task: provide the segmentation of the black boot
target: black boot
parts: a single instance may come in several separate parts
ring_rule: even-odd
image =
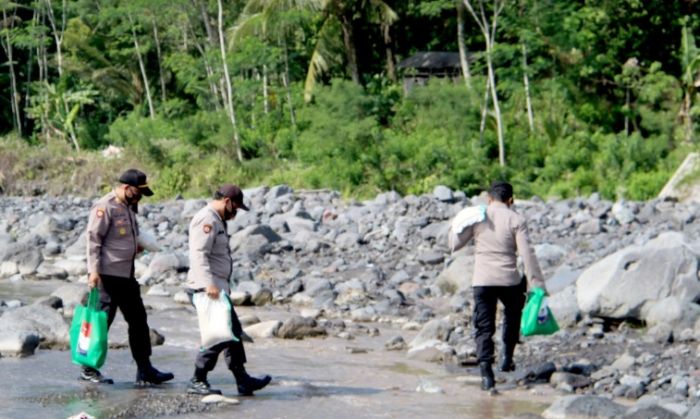
[[[167,372],[161,372],[151,366],[143,368],[137,368],[136,380],[135,384],[138,386],[144,386],[161,384],[174,378],[174,374]]]
[[[501,361],[499,367],[500,371],[505,372],[510,372],[515,371],[516,367],[513,360],[513,350],[509,350],[506,348],[503,353],[501,357]]]
[[[253,392],[261,389],[268,385],[271,381],[271,378],[268,374],[260,378],[251,377],[246,371],[242,365],[232,369],[232,371],[236,380],[239,395],[245,396],[249,396],[253,395]]]
[[[490,391],[495,390],[495,379],[491,363],[489,362],[480,362],[481,382],[481,386],[482,390],[486,391]]]
[[[83,367],[81,371],[80,378],[81,380],[99,384],[113,384],[113,380],[102,375],[99,370],[89,367]]]
[[[213,394],[223,394],[220,390],[216,389],[212,389],[210,385],[207,380],[207,372],[196,368],[193,376],[187,389],[188,394],[206,395]]]

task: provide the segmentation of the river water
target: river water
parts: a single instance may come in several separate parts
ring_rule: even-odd
[[[38,350],[34,356],[23,358],[0,358],[0,418],[65,418],[84,412],[96,417],[148,417],[159,416],[185,418],[225,418],[236,414],[248,418],[395,418],[457,417],[487,419],[527,413],[541,413],[556,396],[548,386],[537,386],[532,389],[504,388],[498,396],[489,396],[480,391],[476,371],[408,359],[403,351],[385,351],[383,344],[398,333],[408,341],[416,333],[403,331],[390,324],[366,324],[380,329],[380,335],[357,334],[354,340],[333,337],[298,340],[260,339],[246,345],[248,371],[253,375],[270,374],[273,378],[272,384],[252,397],[237,397],[235,382],[221,359],[208,378],[213,387],[221,389],[225,395],[239,398],[239,405],[217,405],[204,410],[198,398],[183,396],[192,373],[198,338],[195,317],[189,309],[175,304],[167,297],[144,297],[145,304],[159,309],[149,311],[149,324],[167,337],[165,344],[154,348],[152,360],[157,368],[175,373],[175,380],[158,388],[138,389],[133,386],[135,367],[128,349],[111,349],[102,372],[116,381],[113,386],[98,386],[77,381],[78,367],[71,364],[69,351]],[[54,288],[65,283],[29,281],[15,284],[0,281],[0,300],[20,299],[28,303],[41,296],[50,294]],[[239,316],[254,314],[262,320],[282,320],[296,313],[293,309],[274,307],[237,307]],[[110,332],[110,342],[127,342],[126,325],[119,314]],[[415,391],[419,387],[440,391],[436,393]]]

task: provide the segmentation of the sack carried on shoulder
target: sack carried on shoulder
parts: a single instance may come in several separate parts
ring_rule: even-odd
[[[88,299],[87,306],[80,305],[75,308],[74,314],[70,330],[70,339],[71,355],[73,363],[84,366],[99,369],[105,363],[108,347],[108,336],[107,313],[99,309],[98,305],[99,301],[99,289],[93,288],[90,292]]]
[[[193,303],[196,309],[201,337],[201,347],[207,348],[226,341],[240,341],[234,334],[232,328],[231,312],[232,310],[230,301],[226,293],[220,292],[218,299],[213,299],[203,292],[198,292],[193,295]]]
[[[548,305],[547,299],[544,289],[540,288],[534,288],[528,295],[527,302],[523,310],[521,320],[521,333],[524,336],[539,335],[551,335],[560,329]]]

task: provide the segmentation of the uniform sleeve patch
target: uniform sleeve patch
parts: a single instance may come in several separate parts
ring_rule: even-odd
[[[204,224],[203,226],[203,230],[205,234],[209,234],[212,230],[212,225],[208,224]]]
[[[102,209],[97,209],[96,214],[97,217],[99,218],[103,218],[105,214],[104,215],[104,210]]]

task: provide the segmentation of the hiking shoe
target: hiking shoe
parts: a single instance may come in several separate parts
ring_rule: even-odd
[[[102,375],[99,370],[93,368],[87,367],[83,367],[79,379],[85,381],[98,384],[113,384],[114,382],[113,380]]]
[[[197,380],[196,378],[192,378],[189,385],[187,389],[187,393],[189,394],[204,395],[208,395],[213,394],[220,395],[223,393],[217,389],[212,389],[209,383],[205,380]]]
[[[167,373],[161,372],[151,366],[148,370],[142,371],[139,369],[137,370],[136,379],[136,385],[138,386],[157,385],[173,379],[174,375],[171,373]]]
[[[245,376],[240,379],[237,379],[237,388],[240,395],[245,396],[249,396],[253,395],[253,392],[261,389],[268,385],[271,381],[271,378],[268,374],[261,378],[252,377],[245,373]]]

